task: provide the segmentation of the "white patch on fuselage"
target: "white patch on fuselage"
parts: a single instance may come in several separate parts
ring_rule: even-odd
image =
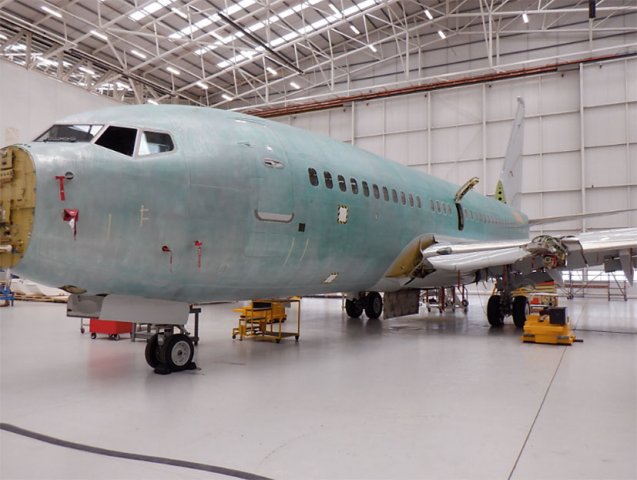
[[[346,224],[348,220],[348,207],[344,205],[339,205],[338,210],[337,219],[338,223],[342,224]]]
[[[325,279],[323,283],[328,284],[332,283],[338,276],[339,274],[338,272],[330,274],[326,279]]]

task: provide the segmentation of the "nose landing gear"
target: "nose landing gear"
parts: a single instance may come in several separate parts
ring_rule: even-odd
[[[145,357],[148,364],[158,374],[166,374],[186,370],[192,370],[198,368],[193,361],[194,353],[194,341],[183,331],[179,333],[173,333],[174,326],[163,326],[158,328],[159,332],[148,339],[145,351]]]

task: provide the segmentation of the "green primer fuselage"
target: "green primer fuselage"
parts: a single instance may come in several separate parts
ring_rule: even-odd
[[[73,285],[95,294],[121,294],[195,303],[199,302],[320,293],[369,291],[379,284],[394,261],[412,240],[427,233],[437,238],[465,242],[529,238],[526,217],[502,203],[470,191],[461,202],[469,214],[460,232],[454,201],[457,186],[332,139],[281,124],[228,111],[178,106],[125,106],[90,112],[65,119],[63,123],[113,125],[170,132],[176,147],[173,152],[141,157],[127,156],[91,143],[32,143],[22,146],[33,157],[37,178],[37,204],[30,246],[15,272],[51,286]],[[62,216],[63,209],[79,210],[76,239]],[[61,202],[56,177],[72,171],[73,179],[66,182],[66,199]],[[318,185],[311,185],[308,169],[317,170]],[[327,188],[323,172],[331,173],[334,188]],[[436,201],[445,205],[445,213],[435,211]],[[383,199],[382,186],[389,188],[389,202]],[[380,188],[380,198],[374,198],[373,184]],[[345,179],[345,192],[339,186],[338,175]],[[351,178],[355,179],[359,193],[352,192]],[[369,196],[364,195],[363,180],[368,184]],[[392,200],[392,189],[397,190],[398,202]]]

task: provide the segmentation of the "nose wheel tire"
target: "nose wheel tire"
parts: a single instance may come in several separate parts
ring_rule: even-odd
[[[523,328],[526,320],[527,315],[530,313],[530,309],[529,304],[527,297],[523,296],[518,296],[513,299],[512,309],[512,313],[513,321],[517,329],[518,328]]]
[[[162,363],[172,372],[184,370],[192,368],[192,360],[194,356],[194,345],[191,339],[187,336],[183,334],[175,334],[167,337],[161,350]]]
[[[155,334],[147,340],[145,351],[145,357],[147,362],[150,367],[154,369],[161,366],[162,362],[160,359],[160,348],[158,340],[158,336],[159,335]]]

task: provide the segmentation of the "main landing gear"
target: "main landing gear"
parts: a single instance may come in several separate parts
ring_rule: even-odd
[[[489,324],[493,327],[500,327],[503,325],[505,316],[511,315],[516,328],[523,328],[527,317],[530,311],[529,303],[526,296],[520,295],[512,297],[511,295],[504,292],[500,292],[491,296],[488,301],[487,308],[487,317]]]
[[[183,329],[178,333],[174,333],[174,326],[160,326],[157,333],[148,339],[145,351],[146,360],[149,366],[155,370],[155,373],[162,374],[166,374],[179,371],[197,369],[196,365],[193,361],[194,353],[194,344],[192,339],[187,335]]]
[[[363,314],[363,310],[369,319],[378,319],[382,313],[383,305],[383,301],[381,295],[377,292],[370,292],[366,294],[363,293],[359,294],[358,298],[350,299],[346,299],[345,306],[346,312],[350,318],[358,318]]]

